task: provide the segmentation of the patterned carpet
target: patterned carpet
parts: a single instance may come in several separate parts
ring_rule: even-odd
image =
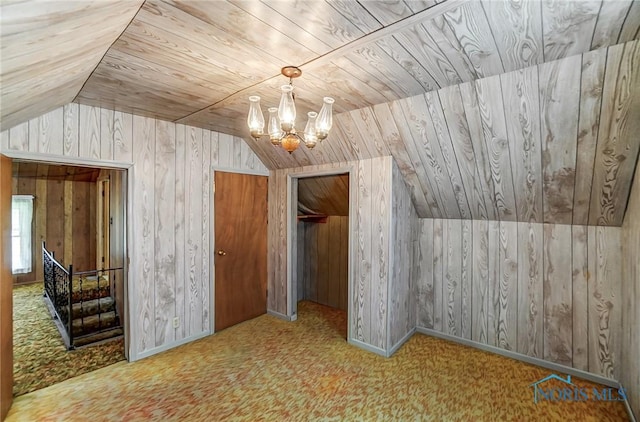
[[[65,380],[124,360],[124,341],[120,339],[68,352],[42,298],[43,283],[32,284],[15,287],[13,293],[14,341],[14,396],[19,396],[29,392],[43,388]]]
[[[548,370],[421,334],[414,335],[392,358],[385,359],[345,343],[345,313],[303,301],[298,307],[299,321],[287,322],[264,315],[203,339],[133,363],[121,362],[111,366],[17,398],[7,421],[70,421],[77,420],[108,421],[258,421],[356,420],[493,421],[617,421],[628,420],[622,402],[534,402],[530,384],[549,375]],[[575,386],[593,388],[593,384],[573,379]]]

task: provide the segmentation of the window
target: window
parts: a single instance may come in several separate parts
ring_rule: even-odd
[[[12,230],[11,234],[12,240],[12,274],[18,274],[28,273],[32,271],[32,230],[33,208],[33,196],[29,195],[13,195],[12,200]]]

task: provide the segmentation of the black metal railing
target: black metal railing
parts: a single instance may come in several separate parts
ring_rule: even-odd
[[[68,332],[69,317],[70,315],[68,305],[70,299],[68,279],[71,280],[72,266],[68,270],[55,260],[54,253],[46,250],[45,242],[42,242],[42,247],[44,274],[45,297],[47,297],[51,304],[54,312],[54,318],[57,318],[64,326]]]
[[[46,250],[45,242],[42,242],[45,296],[50,303],[53,316],[64,329],[63,338],[68,349],[74,349],[76,340],[110,329],[122,327],[115,300],[115,276],[123,267],[78,272],[74,273],[72,264],[67,269],[56,260],[53,253]],[[90,317],[92,322],[90,327],[86,327],[86,322]],[[109,319],[105,319],[105,315],[112,312]],[[109,280],[112,273],[114,280]]]

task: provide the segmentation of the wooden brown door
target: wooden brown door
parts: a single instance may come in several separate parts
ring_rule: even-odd
[[[12,291],[13,283],[11,269],[11,211],[12,189],[12,162],[10,158],[0,155],[0,283],[0,420],[4,420],[12,403],[13,393],[13,346]]]
[[[223,172],[215,172],[215,303],[215,330],[217,331],[266,313],[267,259],[267,177]]]

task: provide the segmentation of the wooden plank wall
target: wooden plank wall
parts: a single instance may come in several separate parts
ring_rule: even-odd
[[[437,331],[598,374],[609,378],[620,379],[625,364],[621,361],[622,329],[621,243],[621,229],[616,227],[577,226],[504,221],[421,219],[416,253],[417,279],[417,326]]]
[[[132,165],[129,175],[129,186],[133,200],[128,249],[132,267],[129,276],[130,289],[131,359],[143,357],[210,332],[209,298],[213,277],[213,264],[210,260],[210,246],[213,228],[209,225],[213,205],[211,195],[211,166],[268,174],[267,170],[240,138],[183,125],[71,103],[35,119],[46,119],[51,121],[44,133],[31,131],[28,122],[1,134],[0,151],[19,151],[36,160],[53,161],[58,157],[96,160],[97,166],[101,162],[115,162]],[[176,315],[182,324],[176,329],[172,329],[171,322]]]
[[[95,183],[85,182],[73,182],[72,209],[72,214],[73,224],[71,236],[65,235],[65,242],[70,239],[72,240],[72,248],[71,263],[74,267],[74,271],[83,271],[96,269],[96,256],[97,232],[96,225],[97,189]],[[55,226],[54,220],[48,217],[47,230],[49,231],[50,227]],[[48,206],[52,205],[47,194],[48,201]],[[65,197],[65,204],[70,199]],[[65,243],[65,252],[68,246]],[[61,214],[64,215],[64,207]]]
[[[418,236],[419,221],[416,210],[411,201],[411,196],[398,167],[392,159],[392,179],[390,208],[392,217],[390,240],[390,263],[386,264],[389,272],[388,301],[388,321],[387,342],[390,352],[398,347],[414,332],[416,325],[416,289],[414,267],[414,253]],[[385,262],[381,258],[377,263],[378,271],[381,275],[385,270]],[[374,200],[378,207],[383,206],[383,197]],[[378,303],[382,303],[384,295],[380,294]]]
[[[414,251],[411,232],[416,233],[418,229],[417,214],[410,200],[409,192],[391,156],[355,161],[277,170],[271,171],[269,181],[269,203],[268,292],[268,310],[287,316],[287,215],[286,211],[287,193],[287,178],[289,174],[312,172],[351,167],[350,182],[356,195],[352,203],[349,237],[351,256],[348,268],[351,286],[348,301],[349,323],[349,340],[383,355],[388,355],[415,327],[415,311],[412,263]],[[323,271],[318,262],[317,272]]]
[[[635,172],[635,178],[632,189],[631,199],[628,205],[622,229],[623,236],[622,251],[623,262],[622,273],[622,347],[621,366],[625,369],[621,372],[620,380],[627,393],[631,407],[636,417],[640,417],[640,358],[640,309],[638,305],[640,301],[640,257],[640,165],[638,165]]]
[[[304,222],[298,222],[298,248],[298,301],[307,300],[347,311],[348,307],[348,268],[347,264],[348,254],[349,216],[328,216],[326,223]]]
[[[67,267],[71,263],[74,267],[74,271],[83,271],[95,269],[96,257],[96,184],[91,182],[68,180],[50,180],[28,177],[16,177],[14,183],[14,194],[34,195],[34,217],[32,242],[33,260],[32,272],[13,276],[14,283],[25,283],[43,280],[41,242],[45,241],[48,249],[54,252],[56,258]]]

